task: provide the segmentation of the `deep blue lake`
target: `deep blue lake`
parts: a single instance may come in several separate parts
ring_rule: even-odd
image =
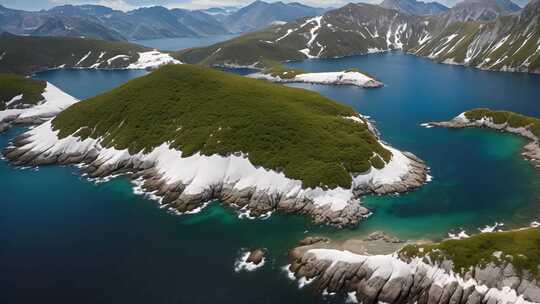
[[[375,214],[354,230],[337,231],[329,228],[313,227],[302,217],[276,214],[266,221],[239,220],[234,212],[215,204],[198,214],[181,217],[168,214],[143,197],[134,195],[130,183],[123,178],[97,185],[82,178],[76,168],[55,166],[24,170],[12,168],[4,161],[0,161],[0,191],[4,196],[0,209],[0,303],[110,303],[114,302],[149,303],[344,303],[343,299],[315,295],[308,287],[299,291],[296,283],[288,280],[281,267],[287,263],[286,250],[306,235],[322,233],[335,237],[361,235],[377,230],[383,230],[407,239],[441,238],[454,229],[464,228],[472,232],[485,225],[503,221],[507,227],[523,226],[540,218],[540,173],[521,157],[520,151],[525,139],[486,130],[466,130],[426,129],[419,125],[427,121],[449,119],[465,110],[479,106],[511,110],[540,117],[540,77],[536,75],[488,72],[434,63],[428,60],[398,53],[389,53],[330,60],[310,60],[288,64],[309,71],[333,71],[356,67],[375,76],[386,84],[384,88],[376,89],[336,86],[293,85],[319,92],[339,102],[347,104],[373,119],[384,140],[397,148],[411,151],[428,162],[435,180],[419,190],[399,196],[368,197],[363,200]],[[59,70],[37,74],[37,78],[47,80],[80,99],[93,96],[147,72],[141,71],[105,71]],[[265,247],[269,250],[268,262],[259,270],[251,273],[234,273],[234,263],[242,248]],[[14,129],[0,135],[0,147],[4,146],[23,129]]]

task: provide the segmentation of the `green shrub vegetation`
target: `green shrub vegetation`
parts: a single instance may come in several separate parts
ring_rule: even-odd
[[[77,135],[82,137],[103,138],[104,145],[128,150],[132,153],[143,151],[147,152],[165,142],[169,142],[186,156],[199,152],[206,155],[216,154],[225,155],[236,152],[244,152],[253,164],[280,171],[290,178],[302,180],[304,187],[322,186],[332,188],[339,186],[350,188],[352,172],[364,172],[370,168],[372,155],[376,153],[388,162],[392,153],[383,148],[366,126],[342,117],[358,115],[352,108],[339,104],[316,93],[235,75],[194,65],[169,65],[161,68],[148,75],[131,81],[111,91],[76,104],[61,113],[53,121],[54,128],[60,130],[59,137],[65,137],[78,131]]]
[[[505,111],[495,111],[488,109],[482,108],[465,112],[466,118],[470,120],[478,120],[484,117],[492,119],[495,124],[501,124],[508,123],[509,126],[514,128],[523,127],[528,129],[536,136],[540,138],[540,119],[534,117],[530,117],[519,114],[513,112]]]
[[[102,52],[104,52],[103,61],[118,55],[126,55],[130,56],[129,61],[117,60],[107,67],[112,68],[119,67],[119,65],[133,62],[137,60],[138,56],[138,52],[148,51],[150,49],[133,44],[120,42],[111,42],[86,38],[58,37],[17,36],[3,32],[0,36],[0,55],[3,55],[0,61],[0,73],[11,73],[28,75],[42,70],[54,68],[63,65],[66,67],[74,67],[82,57],[91,51],[90,55],[81,66],[86,66],[90,63],[95,63]]]
[[[400,253],[407,257],[422,257],[428,255],[433,259],[438,261],[447,260],[453,261],[454,265],[454,271],[462,274],[474,266],[483,266],[490,262],[499,263],[503,261],[511,261],[518,271],[528,271],[532,274],[540,278],[540,228],[527,229],[504,232],[482,233],[465,239],[457,240],[446,240],[440,243],[432,244],[422,244],[408,245],[403,248]],[[496,252],[502,252],[500,259],[493,255]]]
[[[26,78],[22,76],[11,74],[0,74],[0,110],[4,110],[6,107],[6,103],[16,96],[23,94],[21,101],[17,103],[24,104],[30,104],[32,105],[36,104],[44,99],[42,95],[47,82],[43,81]]]

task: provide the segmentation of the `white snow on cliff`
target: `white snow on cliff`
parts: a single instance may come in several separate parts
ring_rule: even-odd
[[[353,193],[353,189],[360,186],[367,181],[381,183],[393,183],[408,173],[408,159],[399,151],[386,146],[394,154],[384,170],[372,170],[366,174],[354,177],[352,189],[345,189],[340,187],[326,190],[319,187],[315,188],[303,188],[301,181],[288,178],[282,173],[253,165],[245,155],[232,155],[226,156],[216,155],[206,156],[199,153],[186,157],[182,157],[182,152],[174,149],[167,143],[162,144],[147,154],[140,152],[132,156],[127,150],[119,150],[112,148],[105,148],[101,146],[101,139],[92,139],[88,138],[82,141],[78,137],[70,136],[61,139],[57,137],[58,132],[52,129],[51,120],[41,125],[29,131],[31,142],[22,148],[39,152],[45,152],[49,155],[76,152],[83,154],[93,149],[99,153],[98,161],[108,164],[117,164],[126,160],[136,160],[153,163],[155,167],[163,176],[167,183],[172,184],[178,182],[186,185],[184,192],[188,194],[197,194],[202,192],[210,186],[221,183],[232,185],[234,189],[242,190],[250,187],[271,194],[279,194],[289,197],[307,198],[313,201],[316,206],[330,205],[331,210],[336,211],[342,210],[352,204],[359,204]]]
[[[271,74],[261,73],[254,73],[246,76],[247,77],[266,80],[274,82],[285,83],[305,83],[318,84],[341,85],[353,85],[361,87],[375,87],[383,85],[376,80],[366,75],[359,72],[349,71],[351,72],[344,71],[339,72],[331,72],[305,73],[299,74],[292,78],[282,78],[278,76],[272,76]]]
[[[402,152],[389,146],[385,145],[381,143],[381,145],[392,153],[392,157],[390,161],[381,169],[377,169],[372,167],[370,171],[364,174],[360,174],[354,177],[354,183],[357,185],[361,185],[370,183],[376,185],[392,184],[401,180],[401,177],[405,175],[409,171],[411,160],[405,156]]]
[[[139,58],[136,62],[129,65],[126,69],[139,69],[156,68],[163,65],[168,64],[179,64],[183,63],[175,59],[166,53],[162,53],[156,50],[145,52],[139,53]]]
[[[0,122],[7,120],[17,120],[37,118],[46,119],[54,116],[79,100],[69,95],[50,83],[47,82],[46,87],[43,94],[44,100],[37,105],[29,108],[21,109],[8,109],[0,112]]]
[[[363,263],[373,270],[371,277],[379,277],[388,280],[410,276],[416,273],[426,273],[426,277],[431,278],[434,284],[442,287],[453,282],[457,282],[464,289],[472,286],[486,299],[491,299],[497,303],[534,304],[523,299],[523,296],[517,294],[515,290],[508,287],[503,287],[502,289],[490,288],[477,282],[476,280],[472,279],[465,280],[457,274],[447,271],[442,268],[427,264],[420,258],[413,258],[410,263],[404,262],[394,254],[390,255],[377,255],[369,256],[356,254],[348,251],[344,251],[333,249],[309,249],[306,254],[313,254],[317,259],[331,261],[331,268],[339,262],[345,262],[350,264]]]

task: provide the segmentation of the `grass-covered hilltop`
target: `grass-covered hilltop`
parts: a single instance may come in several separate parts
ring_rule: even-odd
[[[474,127],[487,128],[514,134],[524,137],[530,140],[528,144],[524,146],[522,155],[530,161],[535,167],[540,168],[540,119],[535,117],[531,117],[508,111],[497,111],[484,108],[480,108],[467,111],[463,113],[451,120],[446,122],[436,122],[428,123],[428,125],[451,128],[461,128]]]
[[[0,112],[8,108],[12,108],[25,107],[36,104],[45,98],[42,96],[47,82],[26,78],[22,76],[11,74],[0,74]]]
[[[26,75],[49,69],[66,68],[80,68],[105,69],[126,68],[139,69],[155,67],[165,63],[178,63],[170,55],[134,44],[123,42],[112,42],[87,38],[20,36],[5,33],[0,33],[0,73],[12,73]]]
[[[192,65],[165,67],[148,76],[137,79],[121,87],[71,107],[53,119],[53,125],[61,138],[73,134],[83,137],[103,138],[103,144],[121,150],[127,148],[132,155],[142,151],[148,152],[165,142],[169,142],[186,156],[199,152],[205,155],[219,154],[224,156],[238,151],[246,154],[254,165],[284,172],[290,178],[302,180],[305,187],[350,187],[352,180],[350,172],[367,172],[374,161],[373,154],[379,155],[388,163],[392,154],[381,146],[367,126],[345,118],[359,115],[352,109],[309,91],[278,86]]]
[[[108,92],[73,105],[62,112],[54,119],[24,134],[3,152],[16,165],[41,165],[55,163],[86,163],[90,176],[101,177],[117,173],[134,172],[133,179],[142,179],[144,190],[153,192],[163,198],[162,203],[182,212],[198,208],[202,203],[215,199],[237,207],[245,207],[255,217],[276,209],[310,215],[316,223],[327,223],[339,226],[355,224],[369,212],[356,201],[358,195],[374,192],[381,194],[407,191],[422,185],[426,182],[426,165],[412,154],[398,151],[380,142],[370,123],[349,107],[335,102],[316,93],[301,89],[287,87],[194,65],[167,65],[143,77],[136,79]]]

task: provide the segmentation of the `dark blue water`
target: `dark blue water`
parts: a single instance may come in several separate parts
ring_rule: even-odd
[[[145,46],[162,50],[176,51],[185,49],[190,48],[198,47],[202,47],[210,45],[235,38],[239,34],[228,34],[226,35],[214,35],[203,37],[194,37],[172,38],[155,39],[145,40],[136,40],[131,42]]]
[[[74,69],[72,70],[52,70],[38,73],[33,77],[38,79],[45,80],[55,85],[67,93],[77,98],[82,99],[88,98],[107,91],[124,83],[131,79],[142,76],[148,73],[146,70],[103,70],[81,69]]]
[[[445,235],[450,229],[460,227],[473,231],[484,225],[493,225],[496,221],[503,222],[508,226],[521,226],[539,218],[540,212],[540,173],[522,158],[519,152],[526,141],[518,137],[486,130],[468,130],[426,129],[419,125],[424,122],[450,119],[468,109],[479,107],[510,110],[540,118],[540,75],[488,72],[456,66],[438,64],[426,59],[402,54],[398,52],[329,60],[312,60],[290,63],[289,66],[313,72],[343,70],[355,67],[376,77],[384,83],[386,87],[379,89],[366,89],[351,87],[300,85],[294,86],[310,89],[353,107],[363,114],[371,116],[385,141],[400,149],[411,151],[426,161],[431,168],[435,180],[418,191],[399,196],[370,197],[364,200],[376,213],[359,229],[368,231],[383,229],[406,238],[433,237]]]
[[[532,115],[540,115],[537,103],[540,87],[540,77],[518,74],[494,73],[436,64],[416,57],[393,53],[325,61],[307,61],[293,65],[312,71],[336,70],[355,67],[377,76],[386,84],[385,88],[369,90],[359,88],[303,85],[298,86],[318,91],[340,102],[348,104],[374,119],[385,140],[399,148],[412,151],[430,164],[434,181],[420,190],[396,197],[369,197],[364,201],[376,213],[354,230],[336,231],[332,229],[311,227],[303,217],[276,215],[265,221],[239,220],[233,211],[213,205],[199,214],[182,217],[170,215],[150,201],[133,194],[129,182],[122,178],[96,185],[83,179],[75,168],[55,166],[41,168],[37,171],[15,169],[0,160],[0,192],[3,198],[0,207],[0,303],[110,303],[114,302],[149,303],[300,303],[333,302],[342,303],[343,299],[323,298],[306,289],[299,291],[295,283],[288,280],[280,268],[286,263],[285,251],[306,234],[319,233],[340,237],[364,234],[377,229],[389,231],[406,238],[440,238],[453,228],[462,227],[472,230],[498,220],[517,227],[538,218],[540,175],[518,154],[525,141],[517,137],[484,130],[421,129],[420,122],[450,118],[466,109],[481,106],[513,110]],[[80,98],[92,96],[142,74],[110,71],[59,70],[37,75]],[[269,260],[263,268],[253,273],[235,273],[232,268],[240,250],[259,246],[269,248]],[[0,135],[0,147],[23,130],[14,129]]]

